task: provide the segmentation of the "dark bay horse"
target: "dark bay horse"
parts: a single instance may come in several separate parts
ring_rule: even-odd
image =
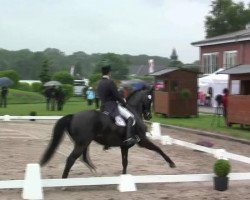
[[[123,144],[126,128],[122,127],[116,126],[109,116],[95,110],[88,110],[73,114],[67,115],[59,119],[55,124],[52,137],[50,142],[40,162],[41,166],[45,165],[52,157],[63,138],[64,132],[67,132],[74,143],[74,148],[68,157],[66,163],[63,173],[62,178],[67,178],[71,168],[75,162],[80,156],[90,169],[96,170],[90,159],[88,153],[88,147],[93,140],[102,145],[106,149],[110,147],[121,147],[123,174],[126,174],[128,162],[128,151],[131,146],[127,146]],[[170,167],[175,167],[175,163],[157,146],[150,141],[146,136],[146,127],[143,122],[142,117],[147,120],[151,118],[151,107],[152,97],[151,91],[147,90],[142,90],[132,93],[127,99],[129,109],[135,116],[136,122],[132,129],[133,133],[139,136],[140,140],[138,145],[158,153],[168,162]]]

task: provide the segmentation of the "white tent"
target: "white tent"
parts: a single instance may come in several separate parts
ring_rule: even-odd
[[[225,69],[220,69],[215,72],[209,75],[199,78],[198,81],[199,91],[200,91],[206,94],[209,87],[211,87],[213,92],[212,103],[212,104],[215,108],[216,104],[215,99],[216,95],[221,94],[224,88],[228,88],[228,85],[229,75],[225,74],[219,74],[217,73]]]

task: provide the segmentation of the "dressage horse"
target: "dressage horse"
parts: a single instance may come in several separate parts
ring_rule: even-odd
[[[123,169],[122,173],[126,175],[128,162],[128,149],[134,145],[128,146],[124,145],[124,142],[126,127],[120,127],[115,124],[110,117],[105,114],[95,110],[88,110],[73,114],[67,115],[59,119],[55,124],[51,140],[40,162],[41,166],[44,166],[52,157],[62,140],[65,131],[67,132],[74,143],[74,148],[68,157],[66,163],[63,173],[62,178],[67,178],[70,170],[77,159],[82,155],[83,162],[86,163],[89,168],[95,170],[95,168],[90,159],[88,153],[88,147],[93,140],[102,145],[106,149],[110,147],[120,147],[122,156],[122,163]],[[175,163],[157,146],[150,141],[146,136],[146,127],[142,120],[142,116],[146,119],[151,119],[151,107],[152,95],[150,90],[141,90],[133,93],[127,98],[128,108],[135,116],[136,122],[132,129],[133,133],[139,136],[140,140],[137,145],[159,153],[168,163],[171,168],[175,167]]]

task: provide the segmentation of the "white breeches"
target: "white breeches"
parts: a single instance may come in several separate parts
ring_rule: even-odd
[[[118,110],[121,115],[122,116],[117,116],[115,119],[117,125],[120,126],[126,126],[126,123],[124,119],[129,119],[127,118],[132,117],[134,120],[133,124],[134,126],[135,122],[134,116],[130,111],[118,104]]]

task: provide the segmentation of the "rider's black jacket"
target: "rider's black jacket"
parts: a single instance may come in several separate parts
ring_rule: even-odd
[[[101,111],[104,112],[104,111],[111,115],[113,117],[119,115],[118,109],[117,106],[118,105],[117,102],[118,102],[123,106],[127,105],[126,104],[125,100],[121,97],[115,84],[113,81],[105,77],[103,77],[100,81],[97,88],[97,92],[101,101]]]

